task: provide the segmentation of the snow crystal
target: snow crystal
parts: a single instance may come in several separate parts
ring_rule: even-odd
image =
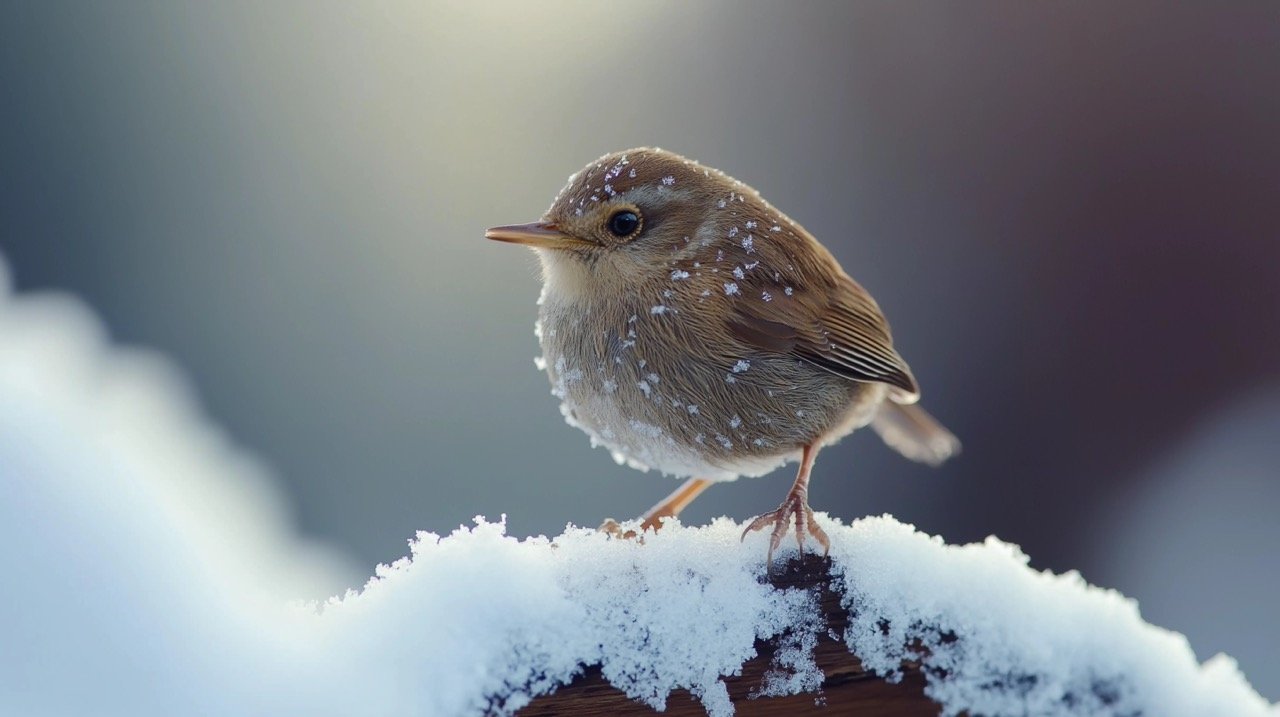
[[[171,714],[364,716],[509,714],[595,665],[611,685],[659,710],[674,689],[687,689],[716,717],[734,714],[722,678],[739,673],[762,639],[780,645],[760,695],[816,690],[822,680],[809,638],[824,629],[813,592],[776,588],[764,578],[766,533],[741,534],[745,525],[723,518],[698,528],[671,521],[642,541],[613,539],[592,528],[569,528],[556,538],[508,536],[504,523],[480,519],[447,535],[419,533],[406,557],[381,567],[364,585],[353,567],[332,550],[301,539],[267,473],[203,416],[175,370],[158,359],[113,348],[91,314],[65,297],[13,298],[0,263],[0,574],[14,576],[0,611],[0,714],[36,717],[93,714],[157,717]],[[1162,717],[1276,717],[1280,713],[1252,690],[1231,659],[1220,654],[1200,665],[1183,636],[1144,623],[1133,600],[1090,586],[1078,575],[1033,571],[1018,548],[995,540],[954,547],[885,516],[846,524],[817,513],[831,544],[833,588],[852,613],[842,639],[866,666],[886,675],[897,675],[905,658],[923,663],[928,693],[947,715],[1158,715]],[[669,440],[659,427],[635,421],[633,432]],[[794,557],[794,542],[786,541],[775,559]],[[294,601],[337,593],[321,605]]]
[[[672,281],[679,280],[688,279],[690,276],[690,272],[683,270],[677,269],[672,271],[670,277]]]
[[[780,232],[782,229],[780,225],[775,224],[771,227],[771,231],[774,232]]]
[[[742,419],[736,414],[732,416],[729,424],[731,428],[735,429],[739,428],[742,424]]]
[[[766,302],[772,301],[772,297],[771,293],[767,291],[763,291],[761,295],[761,299]]]
[[[655,373],[647,373],[646,378],[650,383],[655,385],[660,382],[660,377]]]
[[[737,226],[734,226],[729,229],[728,233],[728,237],[732,238],[736,236],[739,231]]]
[[[750,253],[754,252],[754,239],[752,235],[748,235],[741,241],[741,245],[746,252]]]
[[[692,415],[698,414],[699,410],[699,406],[694,404],[688,404],[687,409],[688,413]]]
[[[739,286],[735,282],[724,283],[724,290],[726,295],[732,295],[739,294]]]
[[[606,379],[602,381],[602,389],[607,393],[614,393],[617,389],[618,385],[616,381],[611,379]]]
[[[757,227],[757,222],[751,220],[745,221],[745,228],[749,229],[753,229]]]
[[[651,315],[661,315],[666,313],[671,309],[665,305],[659,304],[651,307],[650,311]]]
[[[793,288],[789,286],[788,286],[784,288],[784,293],[788,296],[794,295],[793,294]]]
[[[649,383],[644,380],[639,380],[636,385],[643,393],[647,397],[649,397],[651,393],[651,387]]]
[[[745,277],[745,272],[741,266],[736,266],[732,272],[735,278],[742,281]]]
[[[715,437],[716,441],[725,449],[731,449],[733,445],[732,441],[727,437],[718,433]]]
[[[555,363],[555,370],[561,380],[567,383],[573,383],[583,379],[583,371],[579,368],[569,368],[564,357],[558,357]]]
[[[746,360],[739,359],[732,368],[733,373],[741,373],[747,371],[750,367],[750,362]]]
[[[662,428],[637,420],[632,420],[628,423],[632,429],[641,435],[647,438],[660,438],[663,434]]]
[[[669,175],[662,178],[661,183],[666,186],[674,185],[675,181],[676,181],[674,176]]]

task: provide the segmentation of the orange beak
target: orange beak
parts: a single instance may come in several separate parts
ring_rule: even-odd
[[[484,235],[487,239],[524,245],[538,248],[567,249],[595,247],[594,243],[563,234],[553,222],[536,222],[527,224],[499,226],[488,229]]]

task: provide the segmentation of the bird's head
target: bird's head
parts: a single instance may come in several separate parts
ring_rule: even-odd
[[[493,227],[486,232],[486,238],[534,247],[539,252],[548,282],[631,284],[668,275],[674,262],[708,246],[708,238],[722,236],[717,227],[747,208],[741,206],[749,196],[753,204],[760,201],[753,190],[721,173],[663,149],[641,148],[608,154],[573,175],[538,223]],[[732,212],[735,196],[741,208]]]

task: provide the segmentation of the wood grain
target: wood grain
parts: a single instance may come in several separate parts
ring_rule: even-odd
[[[757,643],[758,656],[744,664],[741,675],[724,679],[739,716],[828,715],[868,715],[898,717],[932,717],[939,714],[939,706],[924,695],[925,678],[916,665],[907,666],[902,681],[893,685],[866,671],[843,643],[821,634],[815,650],[815,659],[825,676],[820,692],[782,697],[751,698],[752,693],[759,690],[764,676],[772,667],[777,645],[762,641]],[[592,666],[572,682],[552,694],[539,697],[517,713],[520,717],[587,716],[594,717],[659,714],[647,705],[631,700],[605,681],[598,666]],[[830,560],[813,555],[787,563],[783,570],[771,577],[771,583],[778,588],[800,587],[817,592],[828,627],[837,635],[842,635],[849,622],[848,612],[840,605],[840,596],[831,589]],[[684,690],[677,690],[669,696],[664,716],[706,715],[700,702]]]

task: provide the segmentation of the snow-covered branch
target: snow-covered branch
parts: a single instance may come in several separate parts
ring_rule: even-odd
[[[572,529],[553,539],[517,540],[504,535],[502,525],[483,521],[442,538],[424,533],[414,544],[412,557],[387,569],[361,592],[329,605],[323,619],[345,624],[345,612],[390,596],[414,596],[413,618],[450,627],[465,649],[436,693],[442,715],[489,709],[502,712],[570,682],[588,666],[599,666],[600,677],[630,697],[662,710],[674,689],[689,690],[712,716],[734,713],[725,676],[740,674],[763,643],[776,649],[761,681],[734,681],[738,694],[777,695],[817,692],[826,678],[815,659],[814,646],[830,632],[857,662],[893,683],[915,665],[926,681],[924,692],[947,714],[1061,714],[1262,715],[1274,712],[1248,686],[1230,659],[1221,655],[1200,666],[1182,636],[1142,622],[1136,604],[1116,593],[1088,586],[1077,574],[1057,575],[1031,570],[1017,548],[991,538],[983,544],[949,546],[889,517],[864,519],[847,526],[820,515],[833,542],[829,586],[840,607],[822,606],[822,590],[766,581],[761,538],[739,542],[742,525],[722,518],[705,527],[670,527],[640,543],[610,539],[590,529]]]

